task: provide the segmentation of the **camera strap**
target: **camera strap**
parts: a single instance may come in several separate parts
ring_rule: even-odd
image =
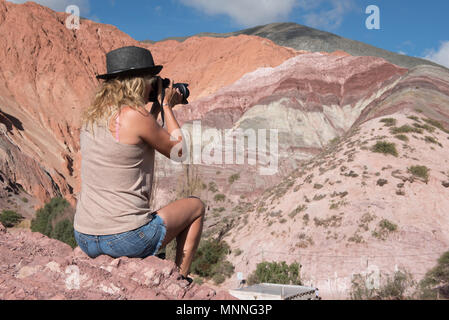
[[[163,107],[165,96],[165,90],[163,90],[161,94],[162,96],[161,103],[162,101],[161,106],[161,111],[162,127],[166,126],[165,125],[165,115]]]

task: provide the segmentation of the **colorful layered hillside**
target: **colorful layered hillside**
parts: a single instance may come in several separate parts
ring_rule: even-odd
[[[70,30],[65,27],[66,16],[31,2],[21,5],[0,0],[0,31],[2,35],[0,42],[0,62],[0,109],[2,152],[0,164],[3,198],[21,189],[38,199],[36,206],[40,206],[54,196],[63,194],[74,206],[76,199],[75,195],[79,190],[79,171],[80,167],[79,142],[80,114],[87,107],[98,84],[95,76],[105,72],[105,53],[116,48],[129,45],[143,46],[151,49],[156,63],[165,65],[162,76],[191,84],[192,101],[199,96],[210,94],[222,86],[230,84],[246,73],[265,66],[274,67],[297,54],[295,50],[278,46],[268,40],[252,36],[233,37],[224,41],[212,38],[191,39],[183,44],[168,41],[154,45],[139,43],[113,26],[96,23],[83,19],[79,30]]]

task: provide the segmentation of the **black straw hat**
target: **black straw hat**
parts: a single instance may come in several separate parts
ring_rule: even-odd
[[[148,49],[132,46],[124,47],[112,51],[106,54],[107,73],[102,75],[97,75],[97,79],[108,79],[123,75],[157,75],[162,70],[163,66],[155,65],[153,59],[151,52]]]

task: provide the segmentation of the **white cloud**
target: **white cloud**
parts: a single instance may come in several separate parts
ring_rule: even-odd
[[[55,11],[60,12],[65,12],[67,7],[71,5],[77,5],[80,9],[80,15],[85,18],[89,14],[90,10],[89,0],[34,0],[34,2],[47,7]],[[27,2],[29,0],[6,0],[8,1],[19,4]]]
[[[299,5],[304,11],[314,10],[320,5],[324,2],[330,6],[330,8],[324,9],[317,11],[310,12],[303,15],[304,23],[310,27],[323,29],[330,30],[334,30],[338,28],[343,21],[345,14],[355,9],[356,6],[354,0],[300,0]]]
[[[442,41],[441,44],[440,48],[436,51],[433,49],[427,50],[424,59],[426,59],[434,62],[449,68],[449,41]]]
[[[185,5],[195,8],[209,15],[214,15],[223,14],[228,16],[240,25],[247,26],[252,26],[266,24],[274,22],[285,22],[289,20],[289,16],[295,8],[300,8],[297,19],[301,17],[304,24],[311,27],[332,30],[338,28],[343,21],[346,14],[357,7],[355,0],[179,0]]]
[[[183,4],[197,9],[209,15],[225,14],[232,18],[237,23],[244,26],[252,26],[276,22],[285,21],[288,17],[298,0],[225,0],[180,0]]]

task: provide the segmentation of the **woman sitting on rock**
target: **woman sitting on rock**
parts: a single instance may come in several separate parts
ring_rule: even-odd
[[[188,275],[192,259],[199,243],[203,225],[205,206],[199,198],[191,197],[175,201],[156,211],[150,208],[150,199],[152,192],[155,150],[175,161],[182,161],[186,149],[179,125],[171,109],[181,102],[183,97],[178,90],[173,88],[173,82],[165,91],[165,98],[162,102],[162,79],[156,76],[161,70],[163,66],[155,66],[150,51],[140,47],[125,47],[109,52],[106,56],[108,73],[96,77],[105,80],[96,94],[93,103],[85,112],[80,136],[81,156],[81,192],[78,199],[74,223],[75,239],[82,250],[92,258],[104,254],[114,257],[126,256],[143,258],[154,255],[176,237],[177,246],[175,262],[184,278]],[[159,125],[157,118],[162,107],[165,114],[166,129]],[[147,107],[152,90],[157,90],[157,101]]]

